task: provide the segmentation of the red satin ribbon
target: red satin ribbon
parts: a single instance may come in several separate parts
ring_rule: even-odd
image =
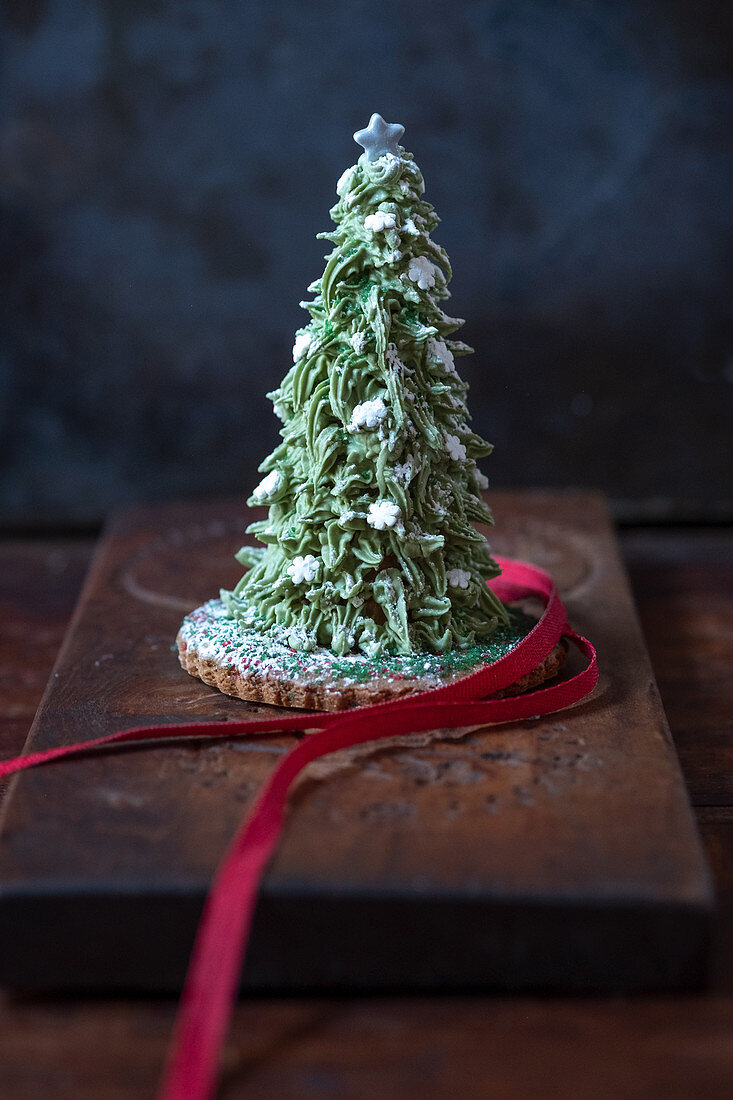
[[[236,993],[261,878],[280,837],[290,787],[300,772],[315,759],[341,749],[393,736],[443,728],[521,721],[561,710],[589,695],[598,681],[596,651],[590,642],[570,629],[554,582],[546,572],[527,563],[498,558],[503,574],[490,582],[493,591],[506,603],[533,596],[541,599],[546,607],[536,626],[510,652],[496,662],[443,687],[347,712],[309,713],[252,720],[137,727],[84,742],[18,757],[0,764],[0,776],[105,746],[170,739],[212,737],[231,739],[236,736],[290,730],[311,732],[275,768],[235,837],[214,878],[200,922],[179,1009],[167,1069],[160,1094],[161,1100],[209,1100],[216,1087],[219,1059]],[[525,694],[498,700],[486,698],[515,682],[542,662],[562,636],[572,641],[588,661],[582,671],[566,681]]]

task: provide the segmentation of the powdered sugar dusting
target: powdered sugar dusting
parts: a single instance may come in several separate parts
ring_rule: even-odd
[[[350,338],[350,342],[355,352],[360,355],[363,354],[367,340],[367,333],[362,331],[356,331]]]
[[[313,334],[307,330],[297,332],[293,348],[293,363],[297,362],[309,349],[313,340]]]
[[[385,354],[385,358],[390,366],[396,373],[404,370],[404,365],[400,359],[397,347],[394,343],[390,342],[387,347]]]
[[[534,624],[532,619],[520,615],[511,626],[499,628],[489,643],[454,649],[446,654],[417,653],[409,655],[372,658],[356,653],[337,656],[332,650],[321,647],[295,649],[286,632],[263,632],[238,620],[229,617],[221,601],[214,599],[198,608],[184,619],[178,637],[179,648],[195,650],[200,660],[211,660],[219,667],[242,677],[321,684],[325,682],[335,691],[353,684],[369,683],[377,679],[396,682],[419,678],[428,686],[441,684],[466,674],[485,664],[494,662],[514,648]],[[292,643],[299,644],[299,639],[291,638]]]

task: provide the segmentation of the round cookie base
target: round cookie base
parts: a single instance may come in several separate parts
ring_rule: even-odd
[[[227,617],[221,601],[213,599],[186,617],[176,638],[181,668],[223,693],[247,701],[308,710],[335,711],[379,703],[443,686],[499,659],[519,642],[535,624],[527,616],[519,615],[512,627],[499,629],[490,642],[443,655],[423,654],[406,657],[370,658],[360,653],[339,657],[324,648],[296,653],[287,645]],[[567,644],[562,638],[541,664],[513,684],[492,696],[499,698],[527,691],[556,676],[566,662]]]

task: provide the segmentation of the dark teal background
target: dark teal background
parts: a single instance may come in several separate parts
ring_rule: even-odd
[[[324,265],[315,233],[328,227],[336,180],[359,153],[350,136],[375,110],[406,126],[405,145],[415,153],[443,224],[436,234],[455,266],[451,309],[468,320],[462,334],[478,351],[465,365],[476,428],[497,445],[485,468],[493,485],[594,485],[608,491],[622,516],[719,517],[733,512],[733,348],[731,344],[731,36],[730,5],[663,0],[493,0],[446,3],[145,2],[17,0],[3,3],[0,84],[0,522],[6,524],[90,523],[116,504],[142,499],[250,491],[258,462],[277,441],[277,424],[264,397],[290,365],[293,330],[308,319],[297,304]]]

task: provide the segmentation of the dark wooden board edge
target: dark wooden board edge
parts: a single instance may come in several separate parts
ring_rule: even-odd
[[[249,992],[334,992],[388,990],[621,993],[701,989],[707,982],[710,933],[709,912],[697,903],[589,905],[536,900],[481,903],[478,899],[409,900],[392,897],[386,911],[383,898],[334,897],[326,907],[320,897],[273,895],[265,887],[258,902],[241,988]],[[107,893],[60,895],[44,901],[45,921],[53,936],[39,957],[37,916],[33,897],[16,894],[0,907],[1,968],[3,985],[28,991],[104,989],[121,992],[179,992],[182,985],[205,897],[192,892],[148,894],[143,912],[137,898],[110,889]],[[113,929],[117,953],[111,959],[106,938],[98,935],[104,929]],[[331,967],[332,943],[339,941],[338,964]],[[469,957],[463,948],[465,939],[473,944]],[[605,952],[599,955],[597,942],[604,942]]]

